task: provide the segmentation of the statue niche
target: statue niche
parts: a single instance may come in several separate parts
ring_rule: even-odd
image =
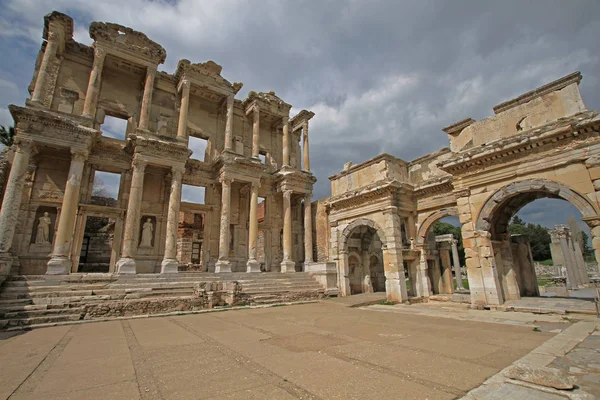
[[[141,218],[140,227],[139,248],[143,248],[150,249],[154,247],[154,242],[156,223],[156,217],[150,216],[145,216]]]
[[[56,208],[42,206],[37,209],[33,222],[32,231],[29,249],[31,253],[45,253],[47,254],[51,252],[57,213]]]

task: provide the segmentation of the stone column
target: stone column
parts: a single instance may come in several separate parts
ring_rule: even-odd
[[[452,267],[450,257],[450,251],[448,243],[444,242],[445,243],[441,243],[440,250],[440,257],[442,268],[442,279],[443,293],[450,294],[454,292],[453,287],[452,271]]]
[[[260,186],[256,183],[252,183],[251,190],[250,206],[249,225],[249,243],[247,267],[247,272],[260,272],[260,262],[257,261],[258,222],[258,190]]]
[[[557,234],[559,238],[560,247],[563,254],[563,261],[567,274],[567,289],[572,289],[577,287],[577,277],[575,269],[576,267],[571,257],[571,251],[569,250],[568,237],[568,232],[564,229],[560,229],[557,226]]]
[[[400,218],[395,207],[384,211],[385,223],[384,233],[387,240],[381,237],[379,239],[386,242],[382,248],[383,253],[384,271],[386,278],[386,297],[388,301],[399,302],[404,302],[408,301],[408,295],[406,286],[404,262],[402,254],[401,233],[401,223]]]
[[[89,80],[85,99],[83,112],[82,115],[89,118],[95,118],[96,112],[97,100],[100,89],[103,66],[106,54],[105,50],[98,48],[94,48],[94,60]]]
[[[220,227],[219,246],[219,253],[218,260],[215,266],[215,273],[231,272],[231,264],[229,260],[230,245],[230,207],[231,187],[233,180],[229,178],[220,179],[222,184],[221,209]]]
[[[253,109],[253,125],[252,148],[252,157],[257,158],[259,157],[259,146],[260,124],[260,114],[259,107],[255,106]]]
[[[303,166],[305,171],[310,171],[309,150],[308,126],[308,121],[305,121],[303,125],[303,158],[304,164]]]
[[[579,282],[584,285],[591,283],[590,282],[587,272],[585,261],[582,252],[581,248],[577,241],[572,241],[574,251],[573,255],[579,272],[580,277]]]
[[[227,114],[225,132],[225,150],[232,150],[233,144],[233,127],[234,105],[234,95],[230,95],[227,99]]]
[[[600,221],[594,220],[587,223],[590,227],[590,231],[592,240],[592,247],[594,251],[596,262],[598,265],[597,270],[600,275]]]
[[[10,257],[8,253],[12,246],[14,234],[18,218],[22,195],[30,158],[33,148],[33,143],[28,141],[17,140],[17,147],[6,185],[6,188],[0,211],[0,274],[8,273],[8,269],[10,269]]]
[[[84,167],[84,163],[87,158],[87,152],[76,152],[72,151],[72,158],[63,197],[60,217],[57,228],[53,251],[50,260],[47,265],[47,270],[46,274],[58,275],[59,274],[69,274],[71,270],[72,262],[70,257],[80,194],[81,183]]]
[[[281,273],[291,273],[295,272],[295,263],[291,260],[292,248],[292,229],[291,200],[292,190],[283,190],[283,212],[284,216],[283,237],[283,260],[281,263]]]
[[[40,67],[38,73],[34,89],[31,100],[37,103],[42,103],[45,92],[45,88],[48,78],[49,73],[48,70],[52,62],[56,55],[59,44],[59,35],[53,31],[48,34],[48,39]]]
[[[177,257],[177,240],[179,220],[182,183],[182,176],[184,172],[184,168],[180,167],[172,167],[172,175],[171,186],[168,209],[167,224],[166,240],[164,257],[161,266],[161,273],[177,273],[179,264]]]
[[[290,148],[289,144],[290,140],[289,135],[289,118],[284,116],[283,121],[283,166],[289,166],[290,164]]]
[[[189,100],[191,83],[187,80],[183,80],[181,83],[181,98],[179,118],[178,123],[177,138],[181,140],[187,140],[187,125],[189,104]]]
[[[136,274],[136,269],[135,256],[137,252],[137,247],[140,224],[140,211],[143,194],[144,175],[146,164],[145,160],[134,159],[133,164],[133,171],[129,196],[123,241],[123,247],[121,257],[117,264],[117,272],[121,274]]]
[[[140,119],[139,128],[146,130],[148,129],[149,116],[151,108],[153,91],[154,82],[156,73],[156,67],[147,67],[146,77],[143,95],[140,114]]]
[[[313,262],[313,248],[312,225],[312,216],[311,205],[312,193],[306,193],[304,200],[304,254],[305,252],[304,261],[305,265]]]
[[[464,290],[462,279],[461,268],[460,263],[457,246],[458,240],[454,239],[452,241],[452,248],[451,246],[454,266],[455,275],[457,286],[457,290]]]

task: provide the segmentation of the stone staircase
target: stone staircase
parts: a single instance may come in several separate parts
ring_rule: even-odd
[[[47,326],[75,321],[181,311],[194,311],[218,306],[255,305],[265,305],[318,299],[324,297],[324,288],[307,273],[284,274],[278,273],[230,273],[222,274],[200,273],[180,273],[175,275],[145,274],[129,276],[110,274],[76,274],[57,276],[11,276],[0,286],[0,328],[7,329]]]

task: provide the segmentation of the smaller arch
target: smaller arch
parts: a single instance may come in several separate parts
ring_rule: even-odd
[[[427,234],[430,228],[434,223],[443,218],[450,216],[458,216],[458,211],[456,207],[450,207],[438,210],[428,215],[423,222],[419,227],[417,237],[417,245],[423,245]]]
[[[351,235],[355,228],[362,226],[368,226],[376,231],[379,238],[384,245],[388,242],[383,231],[380,226],[371,219],[363,218],[358,218],[349,224],[343,231],[341,237],[341,244],[340,248],[345,250],[349,236]]]
[[[531,179],[511,183],[499,189],[487,200],[479,213],[476,223],[476,230],[489,231],[493,228],[498,221],[503,208],[510,206],[508,211],[514,213],[530,202],[538,198],[559,198],[567,201],[577,208],[581,213],[584,218],[599,216],[597,210],[584,196],[572,189],[558,182],[541,179]],[[518,196],[528,194],[526,197]]]

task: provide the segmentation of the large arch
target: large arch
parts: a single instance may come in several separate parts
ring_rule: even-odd
[[[347,242],[349,237],[356,228],[362,226],[367,226],[376,230],[377,234],[385,247],[388,242],[388,240],[383,230],[377,223],[370,219],[364,218],[358,218],[349,224],[343,231],[341,236],[340,249],[347,250]]]
[[[443,218],[450,216],[458,216],[458,211],[456,207],[451,207],[438,210],[428,215],[424,221],[420,225],[418,229],[417,238],[417,244],[420,245],[424,244],[425,239],[428,232],[430,228],[434,223]]]
[[[500,234],[506,233],[507,226],[510,218],[524,206],[533,201],[540,198],[559,198],[567,201],[577,208],[581,213],[584,219],[598,217],[598,212],[595,206],[584,196],[561,183],[542,179],[530,179],[511,183],[497,190],[483,205],[476,220],[476,230],[484,231],[488,231],[494,236]]]

